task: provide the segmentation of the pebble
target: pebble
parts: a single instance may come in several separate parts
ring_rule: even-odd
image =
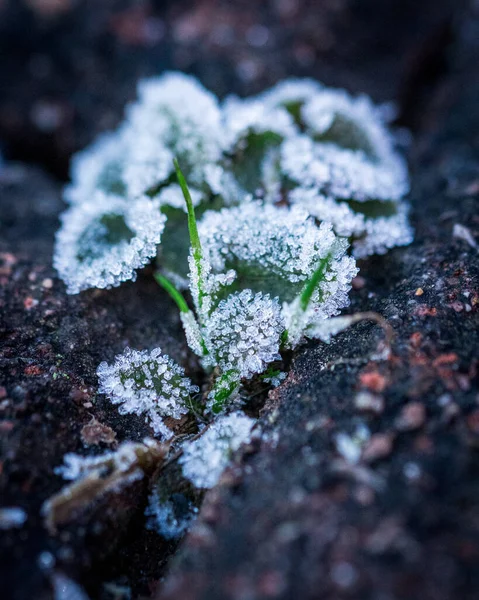
[[[400,414],[395,423],[397,429],[404,431],[410,431],[418,429],[425,423],[426,413],[424,405],[419,402],[410,402],[403,407]]]
[[[393,445],[393,437],[391,434],[383,433],[377,433],[372,435],[363,452],[362,459],[367,462],[373,462],[389,456],[392,451]]]

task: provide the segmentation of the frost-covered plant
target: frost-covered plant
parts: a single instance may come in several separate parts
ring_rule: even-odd
[[[180,418],[199,431],[193,440],[174,438],[173,444],[185,478],[202,490],[215,484],[233,452],[249,439],[254,420],[237,411],[252,385],[279,385],[287,374],[281,372],[282,356],[309,337],[327,342],[334,335],[361,318],[379,319],[371,313],[336,317],[349,303],[348,294],[357,269],[354,257],[363,257],[409,243],[412,237],[405,198],[409,188],[406,164],[396,150],[383,107],[375,107],[367,97],[353,97],[341,90],[331,90],[312,80],[288,80],[251,99],[227,98],[222,104],[193,78],[174,72],[140,83],[138,100],[128,107],[125,121],[116,132],[107,135],[73,159],[72,182],[64,191],[69,206],[57,236],[54,261],[71,294],[92,287],[107,288],[136,277],[136,270],[157,257],[156,280],[176,302],[189,347],[199,358],[205,374],[201,390],[190,382],[182,368],[158,348],[150,352],[127,349],[110,365],[103,363],[98,368],[100,389],[122,413],[142,415],[158,437],[171,438]],[[172,538],[182,533],[194,517],[195,505],[189,503],[183,517],[170,492],[152,492],[149,513],[163,537]],[[182,295],[188,287],[191,300]]]
[[[198,488],[210,488],[215,485],[230,460],[233,453],[237,451],[243,443],[247,443],[250,439],[255,420],[239,412],[235,412],[228,415],[218,417],[203,435],[194,441],[186,442],[182,448],[183,452],[179,459],[185,477],[189,480]]]
[[[120,198],[97,190],[89,203],[73,206],[62,215],[62,227],[57,234],[54,265],[66,284],[69,293],[76,293],[89,287],[106,288],[118,285],[124,281],[136,278],[136,269],[146,265],[156,253],[157,245],[160,241],[166,220],[164,215],[158,211],[148,199],[141,198],[129,205]]]
[[[100,384],[99,391],[106,394],[114,404],[118,404],[120,414],[135,414],[144,415],[156,434],[169,438],[174,434],[164,423],[165,418],[179,419],[191,409],[191,394],[198,392],[198,388],[192,385],[189,379],[184,376],[184,370],[158,348],[150,352],[146,351],[137,351],[127,348],[124,353],[116,357],[115,363],[111,366],[104,362],[99,365],[97,372]]]
[[[229,208],[207,214],[201,225],[201,235],[197,226],[194,209],[185,179],[176,162],[178,176],[187,204],[191,247],[190,258],[190,289],[195,307],[196,317],[191,311],[181,295],[167,279],[159,275],[158,280],[178,304],[189,345],[203,360],[204,367],[214,368],[218,376],[209,396],[212,412],[220,412],[237,391],[241,382],[264,372],[269,364],[280,359],[280,348],[297,346],[315,322],[329,317],[348,304],[347,293],[357,272],[354,259],[346,256],[347,242],[336,237],[330,226],[323,223],[319,228],[302,210],[282,208],[252,202],[236,208]]]

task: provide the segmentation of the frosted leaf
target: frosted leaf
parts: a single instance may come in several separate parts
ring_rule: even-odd
[[[122,199],[97,192],[93,203],[79,204],[70,208],[61,217],[62,225],[56,236],[54,259],[54,266],[66,284],[68,293],[73,294],[92,287],[107,288],[118,286],[121,282],[136,278],[136,269],[145,266],[156,253],[156,247],[160,241],[165,222],[165,218],[149,200],[140,199],[127,205]]]
[[[329,224],[323,223],[318,228],[305,210],[298,207],[288,208],[249,202],[238,207],[226,208],[218,212],[207,212],[199,225],[200,236],[203,241],[205,255],[215,273],[231,268],[237,271],[238,283],[255,290],[277,294],[282,301],[291,301],[298,293],[317,268],[321,260],[331,256],[322,290],[326,316],[333,314],[340,308],[347,305],[347,292],[350,287],[350,280],[346,282],[345,278],[355,276],[354,260],[346,257],[347,241],[336,237]],[[330,308],[332,295],[336,298],[334,307]],[[339,275],[343,270],[345,277]]]
[[[233,400],[238,399],[238,393],[240,389],[241,379],[240,373],[236,369],[232,369],[220,375],[216,380],[213,387],[208,395],[207,402],[207,409],[214,414],[218,414],[222,412],[226,404],[230,405]],[[204,360],[205,365],[209,364],[209,360]],[[213,360],[210,360],[211,364],[215,364]]]
[[[290,192],[288,198],[292,204],[302,208],[320,221],[330,222],[337,235],[353,238],[353,253],[358,259],[374,254],[384,254],[388,249],[409,244],[412,240],[412,230],[409,224],[408,217],[409,207],[404,201],[394,202],[379,202],[349,203],[345,201],[338,201],[320,194],[313,188],[305,188],[299,187]]]
[[[254,294],[248,289],[241,292],[229,295],[226,299],[221,301],[204,326],[204,337],[207,348],[210,354],[204,359],[219,366],[221,372],[235,371],[239,374],[239,378],[250,378],[254,375],[265,370],[267,364],[280,358],[279,351],[280,337],[284,329],[279,303],[268,296],[260,293]]]
[[[396,214],[389,217],[380,217],[373,219],[366,219],[364,236],[359,239],[354,241],[353,246],[354,255],[358,258],[363,258],[375,254],[383,254],[393,247],[404,246],[410,244],[413,240],[413,230],[408,220],[409,207],[405,202],[397,203]]]
[[[59,527],[71,522],[78,518],[79,511],[84,511],[96,505],[102,496],[116,493],[140,480],[145,476],[154,472],[164,460],[168,450],[168,446],[146,438],[142,443],[123,442],[116,451],[110,451],[94,456],[82,456],[77,454],[69,453],[64,456],[64,465],[55,469],[55,473],[70,481],[67,485],[43,504],[42,513],[45,517],[46,525],[51,534],[56,532]]]
[[[129,471],[134,467],[140,465],[143,458],[152,453],[152,456],[161,453],[159,446],[154,440],[145,439],[142,443],[124,442],[116,451],[108,451],[96,456],[83,456],[73,453],[68,453],[64,455],[64,465],[55,468],[55,473],[70,481],[77,481],[89,476],[93,473],[101,476],[109,474],[113,471],[117,473],[125,473]]]
[[[290,113],[297,125],[301,125],[301,110],[306,101],[310,100],[320,93],[324,88],[320,83],[314,80],[306,78],[291,78],[280,82],[271,88],[255,97],[267,106],[273,108],[283,107]]]
[[[97,371],[100,385],[99,391],[106,394],[113,404],[119,405],[119,413],[124,414],[131,414],[144,415],[146,420],[152,427],[157,435],[169,438],[174,434],[164,423],[163,418],[168,417],[178,419],[189,411],[188,403],[191,394],[199,390],[184,375],[184,370],[158,348],[150,352],[146,351],[138,351],[127,348],[122,355],[117,356],[113,365],[109,365],[105,362],[100,364]]]
[[[227,137],[226,148],[230,151],[247,138],[248,134],[260,134],[269,133],[277,135],[281,139],[292,136],[296,131],[292,117],[284,108],[270,106],[258,99],[241,99],[234,96],[227,98],[223,106],[223,118]]]
[[[382,161],[372,160],[363,150],[357,149],[342,148],[330,142],[326,143],[315,142],[304,134],[285,141],[281,148],[281,170],[293,182],[304,187],[314,187],[324,194],[339,199],[353,199],[359,202],[374,200],[399,201],[408,191],[409,187],[407,171],[405,164],[400,157],[391,157]]]
[[[178,539],[187,531],[196,517],[198,510],[183,494],[175,494],[173,498],[161,498],[157,488],[155,488],[149,499],[149,504],[145,512],[145,516],[149,517],[147,523],[147,528],[156,532],[167,540]]]
[[[273,201],[279,198],[281,183],[281,175],[279,169],[279,147],[283,139],[294,134],[296,130],[292,117],[284,108],[268,106],[263,102],[255,99],[241,100],[235,97],[231,97],[224,103],[223,112],[227,140],[224,164],[226,171],[223,177],[222,194],[227,204],[232,204],[236,198],[246,192],[253,193],[261,190],[269,200]]]
[[[130,148],[126,127],[121,127],[116,131],[101,135],[95,142],[72,157],[71,164],[71,177],[72,181],[64,190],[64,199],[69,203],[73,204],[90,202],[95,202],[96,194],[98,190],[108,194],[123,197],[126,192],[126,185],[124,179],[124,170]]]
[[[203,88],[195,78],[179,73],[170,72],[141,82],[138,87],[139,100],[129,107],[127,117],[129,126],[136,141],[140,155],[139,166],[143,162],[149,169],[157,160],[162,162],[156,183],[153,176],[148,178],[148,186],[161,185],[167,177],[162,170],[164,159],[168,174],[173,173],[172,161],[166,158],[165,149],[179,160],[190,182],[194,185],[201,186],[205,181],[205,169],[211,164],[220,160],[224,137],[219,106],[216,97],[210,92]],[[208,169],[208,177],[215,178]],[[140,176],[137,171],[136,177]]]
[[[199,488],[209,489],[215,485],[234,454],[242,444],[247,443],[251,437],[251,433],[255,420],[240,413],[233,413],[216,419],[199,439],[191,442],[186,442],[183,446],[183,453],[179,460],[182,466],[184,476]]]
[[[383,120],[384,110],[375,106],[367,96],[363,95],[353,97],[344,90],[324,88],[320,93],[310,98],[301,111],[302,118],[308,131],[315,140],[333,144],[346,149],[363,151],[371,160],[394,165],[399,158],[394,151],[394,140],[386,128]]]
[[[308,334],[308,329],[312,323],[316,323],[339,313],[341,309],[349,305],[348,293],[351,287],[351,282],[358,272],[354,258],[347,256],[342,256],[340,254],[326,259],[323,267],[323,275],[314,291],[306,309],[302,306],[302,299],[300,295],[291,302],[283,302],[282,311],[285,322],[286,331],[288,332],[287,345],[294,348],[301,342],[303,337]]]
[[[124,172],[124,178],[127,188],[129,196],[134,198],[155,189],[158,186],[166,181],[172,172],[172,163],[174,156],[171,150],[167,148],[162,139],[151,135],[145,134],[141,136],[141,142],[138,143],[139,132],[135,131],[130,131],[130,146],[129,150],[130,154]]]

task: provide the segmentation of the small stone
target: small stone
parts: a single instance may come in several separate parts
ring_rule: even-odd
[[[355,395],[354,404],[355,402],[355,408],[361,411],[367,412],[371,412],[377,414],[381,414],[384,409],[384,401],[383,397],[366,391],[362,391]]]
[[[395,424],[397,429],[403,431],[410,431],[418,429],[425,423],[426,413],[424,405],[419,402],[410,402],[404,406]]]
[[[415,296],[422,296],[424,294],[424,290],[420,287],[418,287],[415,292]]]
[[[50,278],[45,278],[42,282],[42,286],[47,289],[51,289],[53,286],[53,280]]]
[[[427,316],[436,317],[437,315],[437,309],[434,307],[429,307],[425,305],[419,305],[415,311],[414,312],[415,315],[419,317],[423,317]]]
[[[478,435],[479,435],[479,409],[476,409],[476,410],[469,414],[467,418],[467,424],[469,429],[473,434]]]
[[[366,286],[366,281],[364,277],[357,275],[359,276],[354,277],[352,281],[352,288],[357,291],[362,289]]]
[[[393,436],[390,434],[382,433],[378,433],[372,435],[363,452],[362,459],[367,462],[373,462],[384,458],[390,455],[393,445]]]
[[[374,392],[382,392],[388,384],[387,379],[377,371],[370,372],[361,373],[359,378],[361,386],[365,387],[369,389]]]
[[[31,297],[26,297],[28,298],[25,298],[23,303],[26,310],[30,310],[38,304],[38,300],[35,299]]]

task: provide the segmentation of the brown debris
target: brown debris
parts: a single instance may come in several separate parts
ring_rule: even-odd
[[[101,423],[94,417],[92,417],[91,421],[82,428],[81,435],[82,440],[85,445],[98,445],[102,444],[114,446],[117,446],[116,436],[116,432],[110,427]]]

